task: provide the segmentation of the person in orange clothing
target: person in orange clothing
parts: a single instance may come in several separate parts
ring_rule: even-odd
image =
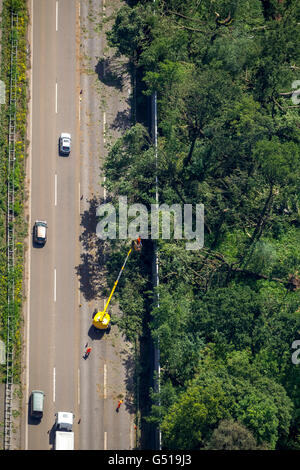
[[[123,400],[120,400],[118,403],[116,411],[119,412],[120,407],[123,402]]]
[[[140,235],[133,243],[134,249],[140,251],[142,246],[142,241],[140,237]]]
[[[85,353],[86,354],[82,357],[85,359],[87,359],[88,358],[91,351],[91,347],[87,347]]]

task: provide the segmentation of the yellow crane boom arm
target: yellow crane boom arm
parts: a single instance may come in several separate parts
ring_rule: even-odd
[[[93,319],[93,324],[96,328],[101,330],[109,328],[110,320],[110,314],[105,312],[107,309],[116,288],[125,266],[133,248],[139,251],[141,250],[141,241],[140,237],[135,241],[133,241],[124,261],[117,278],[112,289],[103,311],[97,312]]]
[[[131,247],[127,254],[127,255],[123,264],[121,268],[116,281],[115,282],[111,292],[107,301],[104,308],[103,313],[105,313],[107,309],[114,292],[116,288],[122,273],[124,269],[128,259],[132,251],[132,247]]]

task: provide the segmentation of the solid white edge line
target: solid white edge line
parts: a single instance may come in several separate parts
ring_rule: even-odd
[[[106,136],[105,138],[106,132],[106,114],[104,110],[103,115],[103,142],[105,145],[106,141]],[[106,194],[106,189],[104,186],[103,191],[103,196],[104,200],[106,200],[107,192]],[[103,182],[104,182],[104,184],[106,179],[104,175]]]
[[[57,174],[55,174],[55,199],[54,203],[56,207],[57,205]]]
[[[58,0],[56,0],[56,31],[58,31]]]
[[[56,302],[56,268],[54,268],[54,302]]]
[[[108,365],[104,364],[104,399],[108,398],[107,397],[107,366]]]
[[[106,193],[106,189],[107,188],[103,187],[103,196],[104,200],[106,200],[107,192]],[[105,175],[103,178],[103,182],[105,183],[106,179]]]
[[[78,405],[80,405],[80,370],[78,367]]]
[[[79,216],[81,212],[81,206],[80,208],[81,202],[79,201],[81,201],[80,186],[80,181],[78,184],[78,193],[79,197],[78,195],[79,207]]]
[[[54,366],[53,371],[53,402],[55,402],[55,395],[56,379],[56,371]]]
[[[55,94],[55,111],[57,115],[58,112],[58,85],[56,81]]]
[[[32,185],[31,181],[32,169],[32,87],[33,75],[32,71],[33,69],[32,65],[33,51],[33,0],[31,0],[31,13],[30,36],[31,48],[30,61],[31,65],[30,70],[30,86],[31,90],[30,94],[29,111],[30,120],[29,129],[29,142],[30,142],[28,151],[29,163],[29,189],[28,202],[29,212],[28,216],[29,220],[29,231],[31,227],[31,189]],[[27,260],[28,264],[27,301],[27,324],[26,333],[27,337],[26,360],[26,383],[25,387],[26,393],[26,402],[28,405],[29,397],[29,361],[30,329],[30,277],[31,273],[30,269],[31,261],[31,245],[29,242],[28,252],[28,256]],[[25,417],[25,450],[29,449],[28,448],[28,426],[27,413],[24,413]]]
[[[104,450],[107,450],[107,433],[105,430],[104,435]]]
[[[106,143],[106,136],[105,138],[106,132],[106,114],[107,113],[103,112],[103,142]]]
[[[133,449],[134,443],[133,445],[134,441],[133,428],[133,423],[131,419],[130,421],[130,425],[131,423],[130,430],[130,449]]]

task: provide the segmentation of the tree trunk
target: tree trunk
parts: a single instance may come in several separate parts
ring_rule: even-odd
[[[188,166],[191,160],[193,153],[195,145],[197,139],[197,135],[196,134],[193,138],[190,148],[189,152],[183,163],[185,165],[183,166]]]
[[[257,241],[260,237],[262,233],[262,229],[266,213],[269,209],[273,195],[273,184],[271,184],[270,187],[269,194],[260,217],[258,224],[257,224],[251,239],[251,243],[254,243],[255,239]]]

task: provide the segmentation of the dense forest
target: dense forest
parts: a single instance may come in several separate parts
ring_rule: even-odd
[[[159,182],[159,202],[169,204],[205,204],[205,236],[203,249],[195,251],[186,250],[184,240],[158,240],[160,278],[158,307],[152,302],[149,327],[154,340],[159,338],[161,369],[160,394],[153,393],[151,411],[147,419],[161,427],[163,449],[300,449],[300,425],[299,366],[292,359],[292,343],[300,338],[300,130],[298,89],[300,82],[300,5],[298,0],[146,0],[125,2],[116,15],[112,28],[107,34],[109,44],[120,55],[127,57],[141,85],[136,100],[143,102],[156,91],[158,102],[158,157],[156,162],[153,141],[146,126],[137,121],[112,146],[104,166],[107,188],[113,196],[126,195],[129,203],[155,204],[155,176]],[[130,271],[122,280],[118,296],[123,315],[120,324],[130,337],[142,335],[143,316],[149,308],[150,290],[142,257],[130,261]],[[111,257],[112,266],[123,257]]]

